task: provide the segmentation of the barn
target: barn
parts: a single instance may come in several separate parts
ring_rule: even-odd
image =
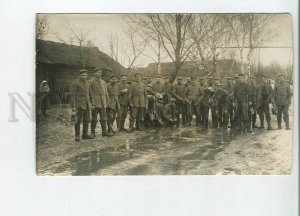
[[[113,74],[118,75],[124,72],[125,68],[120,64],[101,51],[96,47],[83,47],[51,41],[47,41],[36,39],[36,90],[38,93],[40,83],[44,80],[48,81],[51,92],[54,92],[59,95],[64,99],[64,92],[68,92],[72,81],[78,78],[80,69],[86,69],[91,72],[88,77],[92,77],[92,70],[96,68],[101,68],[103,71],[103,78],[109,78]]]

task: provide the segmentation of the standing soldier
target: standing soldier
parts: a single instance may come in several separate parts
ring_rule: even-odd
[[[237,111],[236,122],[237,130],[248,130],[250,133],[248,121],[249,120],[248,103],[249,87],[247,83],[243,81],[244,75],[245,74],[239,74],[236,80],[237,83],[236,84],[234,87],[233,94],[237,100]]]
[[[87,134],[88,132],[88,127],[90,119],[90,110],[93,110],[94,108],[91,101],[92,99],[92,95],[91,90],[89,84],[87,80],[87,70],[80,70],[80,77],[72,83],[70,90],[70,92],[72,97],[71,99],[72,111],[76,114],[77,120],[75,124],[75,141],[80,141],[80,129],[81,119],[83,119],[83,128],[82,139],[93,139],[93,137]]]
[[[124,74],[121,78],[121,80],[118,84],[119,92],[119,101],[120,107],[117,118],[118,126],[118,131],[125,131],[124,126],[128,111],[128,92],[129,86],[127,83],[127,78]]]
[[[290,130],[289,121],[289,115],[288,113],[289,107],[291,104],[291,95],[290,86],[285,81],[285,77],[284,75],[280,75],[278,83],[275,85],[274,92],[275,103],[277,107],[278,112],[277,117],[278,129],[281,129],[282,112],[283,114],[283,118],[286,126],[286,130]]]
[[[250,128],[257,128],[256,124],[256,120],[257,114],[256,115],[257,108],[257,104],[256,99],[257,89],[255,80],[256,78],[252,76],[250,76],[248,80],[249,86],[249,94],[248,98],[249,102],[249,114],[250,122],[252,127]]]
[[[200,126],[200,103],[202,95],[202,90],[198,84],[197,86],[196,80],[197,78],[195,77],[191,77],[192,80],[190,84],[186,89],[185,93],[187,100],[188,107],[188,111],[187,124],[184,126],[190,126],[192,121],[193,114],[197,115],[196,116],[196,126]]]
[[[129,88],[128,94],[128,98],[130,107],[130,117],[129,128],[126,132],[132,132],[133,130],[134,122],[136,122],[136,129],[139,130],[143,130],[141,126],[141,124],[144,114],[145,110],[148,106],[147,95],[147,91],[146,87],[142,81],[142,76],[139,72],[135,74],[136,82],[131,84]]]
[[[177,82],[173,87],[173,96],[174,96],[176,100],[176,104],[177,120],[177,125],[179,128],[180,124],[180,113],[182,117],[182,125],[185,125],[187,121],[187,117],[186,112],[187,112],[185,98],[185,92],[186,88],[182,82],[182,78],[180,77],[177,78]]]
[[[203,91],[203,96],[200,102],[200,111],[201,119],[203,122],[203,127],[206,129],[208,129],[208,125],[209,107],[209,103],[211,96],[212,98],[213,93],[213,89],[210,87],[205,87]]]
[[[207,83],[208,87],[210,87],[211,88],[213,93],[212,92],[211,97],[209,103],[211,112],[212,122],[212,127],[215,128],[217,127],[217,119],[215,105],[213,101],[213,94],[215,91],[215,85],[213,77],[209,77]]]
[[[114,75],[111,79],[110,83],[107,86],[108,93],[109,97],[109,104],[107,108],[107,113],[108,121],[107,119],[108,131],[110,133],[115,133],[115,131],[113,129],[113,124],[116,118],[116,113],[118,112],[120,104],[119,106],[119,102],[118,99],[119,93],[119,89],[117,83],[117,77],[115,76]]]
[[[106,128],[107,120],[106,110],[107,106],[109,103],[109,98],[105,81],[101,79],[102,74],[102,70],[97,68],[93,71],[95,71],[95,76],[89,81],[92,94],[92,104],[95,108],[96,109],[92,110],[91,131],[92,136],[95,137],[95,131],[97,123],[97,118],[98,114],[100,116],[100,120],[99,120],[102,130],[102,136],[112,136],[112,134],[108,133]]]
[[[263,74],[262,80],[262,84],[259,85],[257,89],[257,111],[259,115],[260,121],[261,126],[258,128],[263,129],[264,127],[264,116],[265,116],[268,126],[268,130],[272,130],[271,123],[271,119],[269,105],[271,103],[273,103],[273,92],[272,87],[268,84],[268,80],[266,76],[264,75]]]
[[[229,117],[228,109],[230,101],[228,92],[222,88],[222,84],[221,83],[217,83],[216,86],[217,87],[214,94],[213,99],[216,111],[217,123],[217,127],[224,129],[222,130],[227,130],[228,123]]]
[[[162,82],[161,81],[161,77],[159,76],[157,76],[156,80],[153,84],[153,89],[156,91],[154,92],[161,93],[163,92],[163,86],[164,86]]]
[[[228,92],[229,96],[229,102],[228,106],[229,118],[231,128],[233,128],[233,116],[234,118],[233,113],[233,97],[232,99],[234,85],[233,84],[233,78],[231,77],[227,77],[226,79],[225,90]]]

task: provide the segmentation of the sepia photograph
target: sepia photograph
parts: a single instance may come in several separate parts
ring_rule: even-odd
[[[35,75],[36,105],[36,176],[75,176],[180,175],[290,175],[292,167],[293,143],[293,108],[294,58],[292,16],[287,13],[198,13],[102,14],[39,13],[35,18]]]

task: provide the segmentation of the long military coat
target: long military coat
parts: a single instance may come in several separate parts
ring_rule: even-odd
[[[104,80],[97,80],[94,78],[93,78],[89,81],[92,94],[92,104],[97,108],[107,108],[107,104],[109,103],[109,98],[107,90],[107,86]]]
[[[291,92],[290,87],[287,83],[283,82],[279,82],[276,86],[275,84],[274,93],[274,97],[276,105],[280,105],[278,106],[285,105],[289,105],[291,102]]]
[[[119,99],[118,101],[119,93],[119,89],[117,84],[113,84],[115,85],[108,84],[107,87],[108,94],[109,98],[109,105],[108,107],[114,110],[119,108]]]
[[[129,88],[128,94],[128,98],[130,106],[133,107],[144,107],[144,108],[148,105],[147,98],[147,91],[146,86],[142,83],[132,83]]]
[[[89,83],[88,81],[80,80],[82,79],[78,79],[72,82],[70,90],[71,96],[71,100],[70,102],[72,106],[72,108],[77,108],[85,110],[90,109],[91,109],[92,103],[92,95]]]

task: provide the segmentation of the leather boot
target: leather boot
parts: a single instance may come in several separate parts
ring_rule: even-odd
[[[129,130],[128,128],[127,133],[131,133],[134,129],[133,128],[134,122],[131,120],[130,119],[129,126]]]
[[[83,129],[82,138],[83,140],[88,139],[93,139],[93,137],[92,136],[87,134],[88,131],[88,127],[89,123],[83,123]]]
[[[281,124],[281,118],[277,118],[278,128],[277,127],[278,130],[282,129]]]
[[[102,121],[101,123],[102,135],[103,137],[107,136],[111,137],[109,136],[113,136],[113,134],[107,132],[106,123],[106,121]]]
[[[285,122],[286,126],[286,130],[291,130],[290,126],[289,125],[289,119],[286,119]]]
[[[261,123],[260,127],[257,128],[261,129],[264,129],[265,128],[264,125],[264,119],[260,118],[260,123]]]
[[[80,123],[75,123],[75,141],[80,141]]]
[[[271,123],[269,122],[267,122],[268,126],[267,130],[273,130],[272,126],[271,128]]]

